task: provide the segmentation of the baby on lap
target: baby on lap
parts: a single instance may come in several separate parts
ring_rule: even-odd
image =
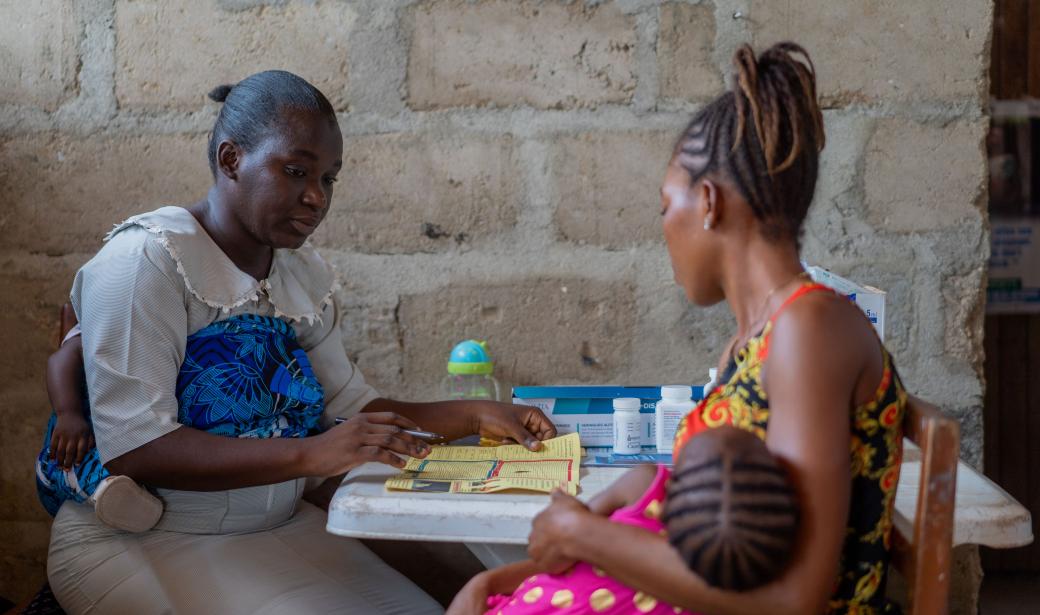
[[[665,536],[691,570],[713,587],[728,590],[748,590],[768,583],[781,573],[793,548],[798,522],[797,500],[782,466],[756,435],[735,427],[720,427],[697,434],[679,452],[674,469],[650,465],[634,468],[590,503],[591,510],[613,510],[610,521],[630,525]],[[481,612],[508,615],[611,613],[688,613],[608,577],[603,571],[581,561],[562,574],[541,573],[530,560],[493,569],[477,576],[461,591],[449,609],[449,614]],[[487,595],[486,604],[476,604]]]

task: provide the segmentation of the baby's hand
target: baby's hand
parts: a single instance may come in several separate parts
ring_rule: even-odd
[[[88,450],[94,446],[94,439],[89,424],[82,416],[70,415],[58,416],[50,444],[50,457],[56,460],[60,467],[68,469],[81,463]]]

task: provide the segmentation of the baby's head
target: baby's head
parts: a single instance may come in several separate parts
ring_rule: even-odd
[[[778,576],[787,562],[794,545],[798,520],[797,497],[788,481],[786,472],[762,441],[749,431],[727,426],[708,430],[692,438],[681,450],[668,486],[663,518],[669,540],[692,571],[716,588],[736,591],[747,590],[766,584]]]

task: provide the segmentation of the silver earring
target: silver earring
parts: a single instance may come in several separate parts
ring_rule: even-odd
[[[711,229],[711,219],[710,215],[706,215],[704,219],[704,230],[706,231],[710,231]]]

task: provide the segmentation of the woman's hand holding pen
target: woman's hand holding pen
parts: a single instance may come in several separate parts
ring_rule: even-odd
[[[378,462],[401,468],[405,466],[405,456],[423,458],[431,451],[429,445],[405,430],[418,430],[418,426],[409,419],[391,412],[376,412],[359,414],[334,426],[320,435],[306,439],[311,444],[305,450],[303,462],[306,469],[306,475],[326,477],[338,475],[366,462]]]

